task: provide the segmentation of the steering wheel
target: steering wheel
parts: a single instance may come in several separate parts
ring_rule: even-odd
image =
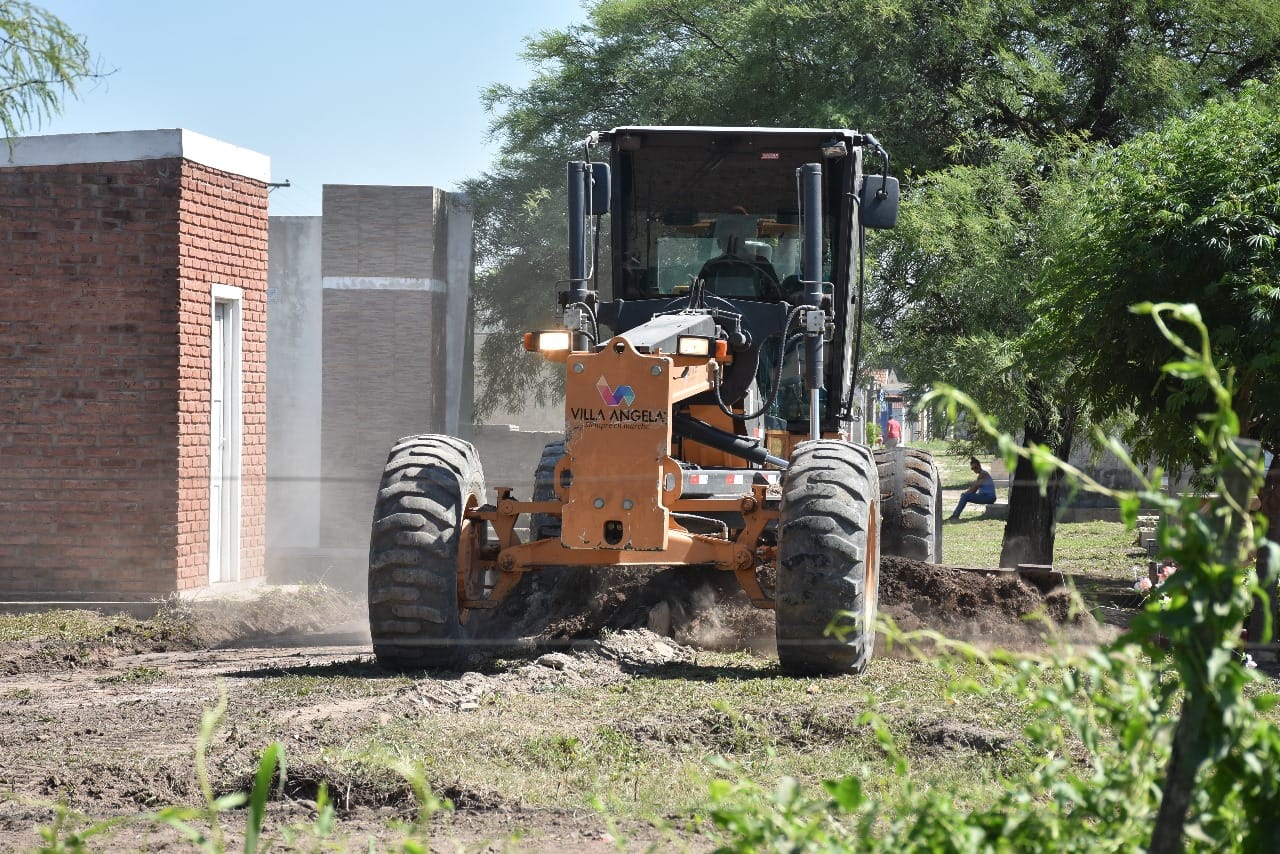
[[[737,310],[731,302],[715,294],[703,290],[703,303],[710,308],[716,308],[738,314]],[[692,295],[683,295],[673,299],[662,308],[661,312],[667,312],[686,307],[690,304]],[[710,305],[714,303],[719,305]]]
[[[714,290],[714,280],[720,276],[749,278],[754,282],[755,293],[754,299],[782,302],[782,292],[776,277],[765,267],[760,264],[731,255],[722,255],[705,261],[699,276],[705,281],[709,289]]]

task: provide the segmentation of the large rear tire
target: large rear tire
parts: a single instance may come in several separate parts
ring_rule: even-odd
[[[476,450],[468,443],[450,436],[420,435],[403,438],[393,446],[384,470],[372,522],[368,582],[370,628],[375,656],[380,664],[397,670],[453,666],[465,658],[476,621],[461,622],[458,587],[458,554],[465,541],[479,533],[463,515],[467,507],[484,503],[483,474]]]
[[[942,559],[942,492],[938,470],[929,452],[915,448],[898,447],[874,450],[880,484],[881,550],[882,554],[939,564]]]
[[[778,655],[783,670],[803,675],[861,673],[873,656],[878,595],[878,537],[876,513],[879,491],[877,469],[869,449],[836,440],[817,440],[801,443],[793,454],[783,480],[780,513],[776,604]],[[834,626],[840,630],[828,636],[828,628]]]

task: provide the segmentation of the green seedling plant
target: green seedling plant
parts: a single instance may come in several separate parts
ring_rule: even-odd
[[[409,784],[418,807],[413,823],[402,828],[406,835],[399,848],[406,854],[426,854],[430,849],[430,827],[432,818],[439,812],[452,812],[454,806],[450,800],[437,797],[430,786],[422,767],[418,764],[401,761],[392,766]]]
[[[228,812],[246,807],[243,851],[247,854],[256,854],[269,848],[273,840],[263,836],[266,809],[273,787],[282,795],[287,781],[285,754],[281,743],[273,742],[262,752],[251,793],[236,792],[219,796],[214,793],[207,765],[207,756],[214,734],[225,719],[228,701],[224,691],[215,707],[204,712],[196,748],[196,773],[204,801],[203,807],[168,807],[154,814],[151,820],[171,827],[203,851],[219,854],[227,850],[221,822]],[[452,803],[434,794],[421,767],[412,763],[402,762],[393,766],[411,787],[417,806],[414,822],[401,828],[404,835],[397,847],[408,854],[423,854],[430,849],[430,821],[439,812],[452,810]],[[317,795],[315,817],[311,824],[284,828],[281,836],[292,849],[305,840],[318,849],[331,839],[337,827],[336,814],[326,786],[322,785]]]
[[[40,838],[40,845],[36,850],[41,854],[83,854],[92,850],[89,842],[95,837],[108,835],[127,819],[123,817],[117,817],[94,823],[82,828],[71,829],[73,815],[64,802],[54,806],[54,822],[50,825],[37,827],[37,834]]]
[[[273,743],[264,750],[257,769],[251,794],[240,792],[215,796],[207,765],[208,751],[215,733],[225,718],[227,707],[227,697],[224,689],[216,706],[204,710],[196,745],[195,760],[197,780],[205,803],[200,807],[170,806],[139,817],[119,816],[75,830],[70,827],[71,814],[64,804],[56,805],[54,824],[36,828],[42,843],[38,850],[50,854],[89,852],[89,840],[98,836],[110,836],[111,832],[128,822],[169,826],[201,851],[220,854],[226,850],[222,819],[226,813],[248,805],[244,834],[244,851],[249,854],[264,850],[261,833],[273,781],[278,777],[282,789],[285,782],[285,766],[283,748],[279,743]]]
[[[199,807],[172,806],[163,808],[150,817],[151,821],[171,827],[202,851],[218,854],[226,850],[222,818],[228,812],[248,805],[244,834],[244,854],[255,854],[260,850],[262,828],[273,782],[278,775],[280,790],[285,786],[286,772],[283,748],[278,742],[270,744],[263,752],[255,776],[252,793],[236,792],[215,796],[207,763],[208,752],[215,733],[225,719],[227,708],[227,696],[224,688],[215,707],[203,711],[195,754],[195,769],[204,804]]]
[[[195,772],[203,803],[198,806],[173,805],[145,815],[116,817],[78,829],[72,827],[74,817],[64,804],[56,805],[54,823],[37,828],[42,854],[79,854],[90,851],[89,841],[95,837],[107,837],[120,826],[127,823],[169,827],[198,850],[212,854],[222,854],[228,849],[225,825],[231,814],[243,810],[243,852],[253,854],[270,849],[277,840],[264,835],[267,806],[275,788],[277,796],[283,795],[287,781],[285,753],[280,742],[273,742],[263,750],[258,762],[251,791],[216,795],[208,765],[208,755],[214,736],[226,718],[228,699],[224,688],[214,706],[204,710],[195,749]],[[440,812],[453,810],[453,803],[434,794],[420,765],[401,761],[393,766],[411,788],[417,807],[413,821],[397,827],[400,837],[394,848],[409,854],[423,854],[430,850],[431,820]],[[327,785],[322,783],[316,796],[314,820],[306,824],[294,824],[280,829],[280,841],[290,850],[348,850],[347,845],[334,839],[339,826]]]
[[[1097,483],[1041,446],[1022,446],[956,389],[937,388],[921,404],[941,404],[953,420],[961,408],[997,444],[1011,469],[1019,456],[1031,461],[1043,490],[1056,469],[1081,488],[1116,499],[1128,527],[1135,527],[1140,507],[1157,507],[1164,520],[1157,533],[1161,553],[1180,567],[1117,640],[1096,651],[1077,651],[1059,644],[1040,656],[985,651],[925,631],[904,635],[886,624],[886,635],[947,668],[944,651],[979,663],[991,679],[957,683],[956,690],[983,693],[996,702],[1023,702],[1031,716],[1017,745],[1030,769],[1007,778],[1002,792],[990,803],[967,805],[950,792],[928,790],[913,783],[907,758],[874,706],[863,717],[896,772],[890,780],[874,780],[865,772],[826,782],[823,796],[809,795],[787,778],[768,792],[732,765],[710,788],[706,816],[718,833],[722,851],[1179,851],[1188,845],[1216,851],[1273,851],[1280,834],[1280,729],[1263,716],[1280,700],[1243,662],[1238,649],[1241,628],[1255,597],[1265,596],[1250,561],[1255,553],[1266,583],[1280,564],[1275,544],[1264,539],[1265,519],[1250,517],[1248,506],[1263,477],[1256,446],[1241,438],[1239,421],[1231,406],[1232,375],[1220,372],[1209,349],[1208,332],[1195,305],[1144,304],[1131,310],[1148,315],[1183,357],[1163,367],[1166,374],[1183,382],[1204,384],[1216,405],[1195,425],[1194,436],[1209,463],[1202,473],[1213,485],[1213,497],[1165,495],[1159,488],[1161,472],[1145,476],[1118,443],[1097,437],[1131,468],[1141,488],[1120,492]],[[1173,325],[1193,333],[1194,347]]]

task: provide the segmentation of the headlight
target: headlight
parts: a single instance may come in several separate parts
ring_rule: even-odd
[[[677,336],[677,354],[686,356],[709,357],[712,352],[712,339],[698,336]]]
[[[572,338],[570,331],[545,331],[538,334],[538,349],[543,352],[550,351],[568,351],[571,347]]]
[[[572,342],[572,333],[567,330],[548,330],[536,332],[526,333],[524,337],[524,349],[537,352],[570,351]]]

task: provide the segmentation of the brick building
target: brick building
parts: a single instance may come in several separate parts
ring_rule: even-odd
[[[266,317],[269,158],[183,129],[37,137],[16,140],[8,162],[0,161],[0,568],[0,597],[15,599],[139,600],[226,583],[259,581],[264,572]]]

